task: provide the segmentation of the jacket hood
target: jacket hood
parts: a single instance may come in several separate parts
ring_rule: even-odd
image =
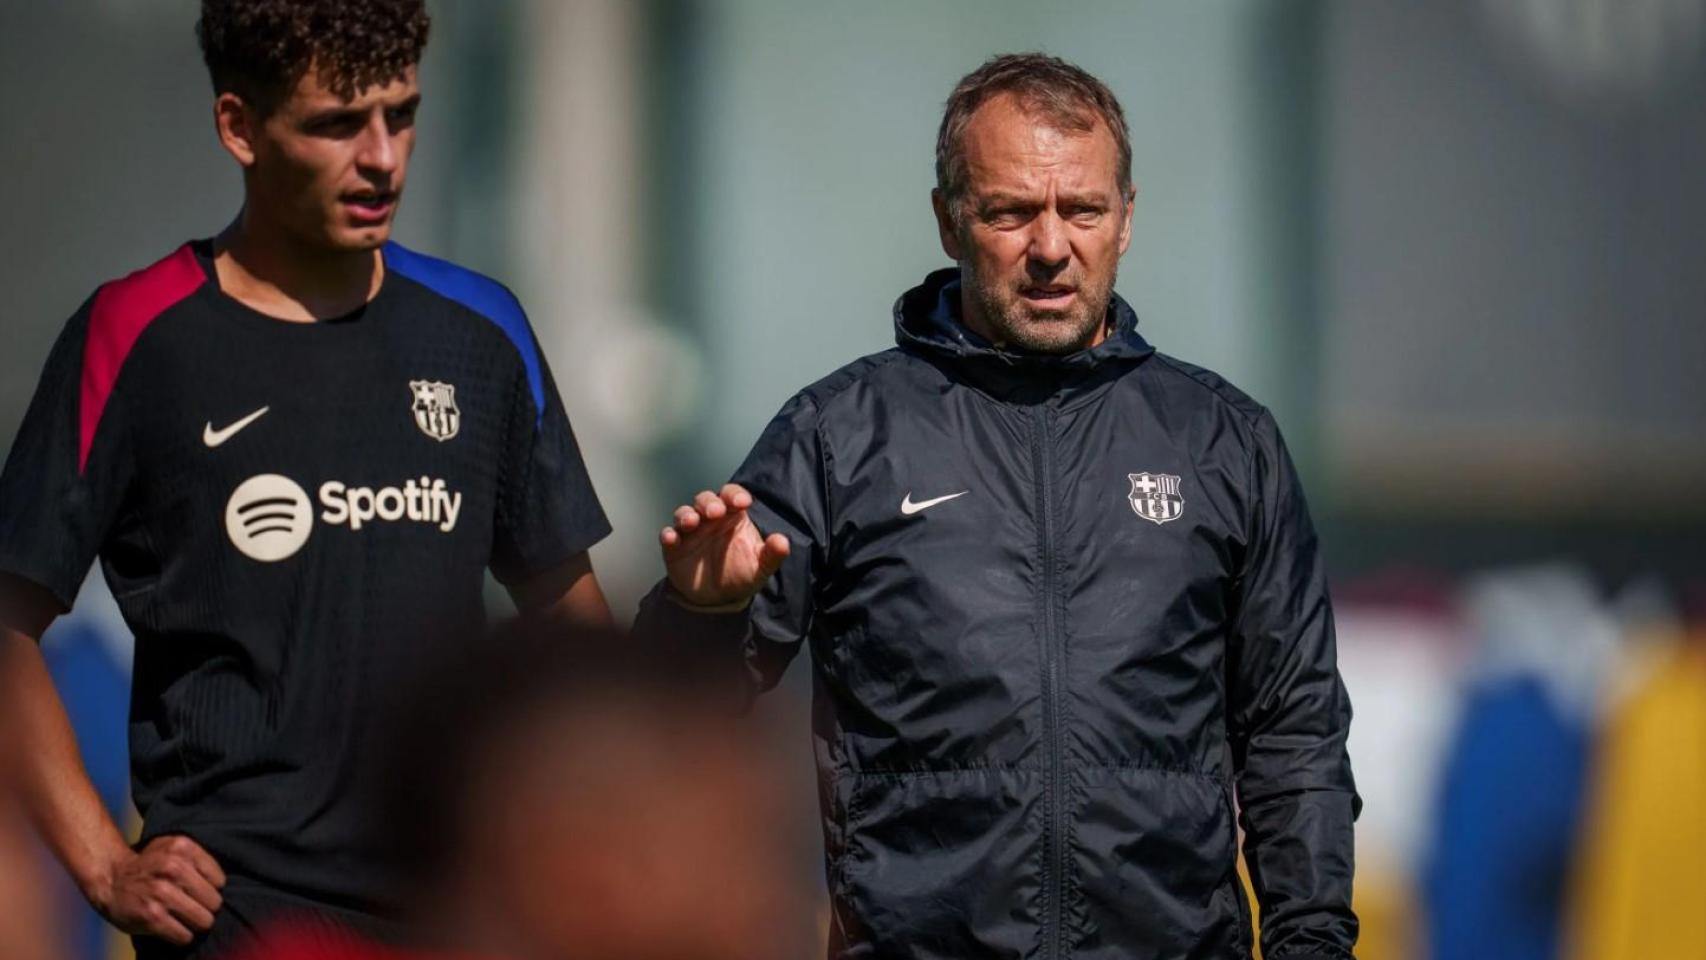
[[[930,272],[921,284],[907,291],[895,302],[894,315],[896,342],[901,348],[941,360],[994,379],[1016,384],[1063,380],[1110,366],[1122,366],[1141,361],[1155,350],[1137,331],[1138,318],[1132,308],[1116,293],[1108,306],[1111,334],[1099,345],[1069,354],[1054,355],[1012,351],[993,344],[964,325],[959,319],[960,268],[949,267]]]

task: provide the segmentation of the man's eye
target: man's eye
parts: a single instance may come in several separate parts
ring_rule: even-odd
[[[312,135],[339,138],[351,136],[361,129],[362,125],[360,119],[344,118],[333,118],[310,123],[308,129]]]

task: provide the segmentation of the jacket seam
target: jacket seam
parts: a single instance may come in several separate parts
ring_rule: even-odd
[[[834,510],[830,479],[834,455],[828,432],[825,428],[829,404],[849,389],[863,382],[875,372],[901,357],[900,351],[892,349],[862,358],[801,391],[799,395],[812,406],[814,413],[813,434],[818,444],[818,484],[823,503],[823,518],[824,524],[822,550],[825,557],[832,565],[835,552],[832,533]],[[844,376],[844,382],[824,387],[825,381],[836,380]],[[853,372],[848,371],[862,363],[866,365],[864,369]]]
[[[833,537],[835,509],[830,480],[833,471],[834,451],[824,427],[824,410],[815,399],[808,396],[815,413],[813,433],[818,445],[817,457],[818,467],[816,478],[823,507],[822,512],[823,532],[822,552],[828,564],[833,567],[835,552]]]
[[[1261,499],[1260,492],[1255,487],[1255,464],[1263,419],[1271,418],[1271,413],[1253,400],[1258,412],[1252,414],[1227,394],[1225,388],[1210,383],[1196,371],[1190,370],[1166,354],[1156,351],[1153,357],[1181,376],[1209,393],[1238,416],[1250,432],[1244,451],[1246,459],[1246,477],[1245,490],[1250,494],[1250,506],[1244,515],[1246,543],[1254,544],[1256,535],[1256,505]],[[1241,582],[1247,570],[1247,566],[1238,573]]]
[[[1244,568],[1239,571],[1239,582],[1242,589],[1245,575],[1248,571],[1250,560],[1259,538],[1258,506],[1265,503],[1264,491],[1258,488],[1255,466],[1258,452],[1253,448],[1246,451],[1246,474],[1245,489],[1249,497],[1249,506],[1246,511],[1245,524],[1246,550]],[[1241,627],[1245,611],[1241,606],[1238,620],[1234,625],[1235,629]],[[1260,444],[1259,437],[1252,436],[1252,444]],[[1259,430],[1259,423],[1253,426],[1253,431]]]
[[[1222,403],[1233,410],[1252,430],[1256,428],[1265,409],[1253,399],[1249,402],[1263,412],[1251,413],[1227,394],[1223,387],[1211,384],[1196,372],[1186,369],[1183,365],[1166,354],[1156,351],[1153,356],[1182,376],[1213,395]]]
[[[852,387],[861,383],[875,372],[904,355],[897,347],[870,355],[844,367],[802,391],[821,414],[827,412],[828,404]],[[829,386],[826,382],[838,379],[844,375],[846,381]],[[867,365],[863,370],[849,372],[862,363]],[[817,391],[823,394],[821,400],[811,395]]]

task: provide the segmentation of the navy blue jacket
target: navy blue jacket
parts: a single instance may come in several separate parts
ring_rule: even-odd
[[[935,272],[896,304],[897,347],[856,361],[795,395],[773,419],[733,479],[753,492],[759,529],[787,534],[794,549],[782,570],[741,615],[687,614],[656,589],[641,611],[642,630],[726,634],[760,689],[775,683],[804,642],[813,649],[815,742],[833,917],[830,953],[833,958],[1247,958],[1252,921],[1236,870],[1238,809],[1268,957],[1348,958],[1354,941],[1352,823],[1359,806],[1345,749],[1351,707],[1336,669],[1332,616],[1316,541],[1298,482],[1271,414],[1214,374],[1155,352],[1136,331],[1136,315],[1117,297],[1110,309],[1111,334],[1100,346],[1061,358],[1012,354],[988,345],[956,321],[955,269]]]

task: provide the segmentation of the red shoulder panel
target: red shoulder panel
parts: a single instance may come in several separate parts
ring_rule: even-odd
[[[167,309],[187,297],[205,281],[205,275],[190,246],[186,244],[161,261],[100,288],[95,296],[85,341],[81,375],[79,421],[79,472],[84,471],[99,423],[126,358],[144,329]]]

